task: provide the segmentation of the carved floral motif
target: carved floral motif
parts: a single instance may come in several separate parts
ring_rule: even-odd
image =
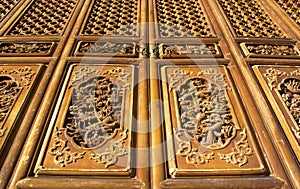
[[[32,82],[33,76],[34,78],[35,73],[31,68],[27,67],[22,67],[24,68],[20,68],[13,70],[8,71],[2,68],[0,68],[0,129],[0,137],[3,136],[7,128],[1,128],[5,122],[10,112],[18,98],[23,88],[29,88]]]
[[[72,96],[63,127],[54,137],[55,143],[48,153],[55,156],[54,162],[63,166],[67,164],[74,163],[79,159],[84,157],[85,153],[90,151],[89,155],[90,159],[98,163],[105,164],[105,168],[117,163],[118,158],[127,154],[123,144],[127,138],[128,129],[124,127],[122,120],[122,114],[125,97],[131,88],[130,75],[125,69],[118,67],[100,72],[99,70],[89,67],[82,67],[75,72],[69,88],[72,88]],[[73,147],[81,149],[82,153],[74,152],[70,152]],[[59,137],[63,133],[64,138]]]
[[[293,45],[276,45],[258,44],[240,44],[244,46],[245,46],[248,52],[250,57],[251,57],[252,54],[256,55],[279,56],[300,56],[300,53],[298,49]]]
[[[65,167],[66,164],[70,164],[75,162],[80,159],[84,159],[83,158],[86,152],[79,153],[77,152],[71,152],[70,146],[69,148],[68,145],[68,141],[61,140],[59,136],[63,134],[64,129],[62,130],[58,130],[56,126],[55,128],[54,139],[54,147],[50,148],[48,152],[50,154],[54,156],[55,156],[54,161],[54,162],[58,164],[62,167]]]
[[[136,44],[134,43],[120,43],[102,42],[80,42],[79,45],[78,53],[88,53],[92,54],[105,53],[110,53],[115,55],[113,56],[126,56],[130,55],[132,56],[136,54]]]
[[[95,152],[88,154],[90,155],[90,159],[93,160],[98,163],[105,164],[105,166],[106,168],[117,163],[119,157],[121,157],[127,154],[127,153],[124,147],[125,140],[127,139],[128,135],[127,136],[128,129],[127,129],[121,133],[120,134],[121,138],[119,140],[112,142],[111,146],[105,150],[105,152],[97,154],[98,153],[93,153]]]
[[[175,100],[178,104],[179,118],[180,122],[178,128],[173,130],[174,131],[178,145],[178,153],[183,157],[185,157],[187,163],[196,166],[207,163],[214,159],[214,151],[217,151],[226,148],[236,136],[240,128],[239,126],[234,123],[233,118],[227,97],[227,88],[224,76],[222,73],[215,69],[205,69],[198,72],[188,71],[181,69],[175,69],[172,74],[169,75],[169,80],[170,90],[174,95]],[[240,132],[242,136],[244,134]]]
[[[227,154],[219,154],[219,156],[221,160],[225,160],[227,163],[236,164],[238,164],[240,168],[248,162],[248,156],[250,156],[254,154],[253,150],[250,147],[248,143],[247,136],[245,128],[240,134],[242,137],[238,142],[234,142],[235,146],[232,150],[232,152]]]
[[[0,52],[1,54],[20,53],[35,53],[44,54],[49,53],[51,48],[53,45],[53,43],[46,43],[37,42],[33,43],[0,43]]]
[[[299,80],[300,73],[300,69],[298,69],[292,72],[288,73],[287,72],[272,68],[269,68],[263,75],[267,80],[269,86],[271,90],[276,90],[280,93],[280,97],[283,101],[285,105],[294,119],[295,123],[296,123],[294,127],[291,128],[297,138],[300,139],[300,85],[300,78]]]
[[[160,50],[159,53],[160,58],[169,58],[179,56],[189,56],[210,55],[216,55],[218,52],[218,48],[217,50],[216,44],[201,44],[177,45],[169,45],[161,44],[159,47]]]

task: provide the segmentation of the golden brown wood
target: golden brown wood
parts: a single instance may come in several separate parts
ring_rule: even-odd
[[[124,0],[118,1],[102,0],[5,0],[0,3],[0,91],[2,95],[0,101],[0,188],[199,188],[300,188],[299,109],[299,81],[300,51],[299,2],[295,0],[190,0],[184,1],[162,0]],[[35,72],[34,77],[29,73],[23,76],[18,73],[28,68]],[[29,84],[27,78],[33,79]]]

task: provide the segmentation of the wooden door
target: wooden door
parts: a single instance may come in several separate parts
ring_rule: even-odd
[[[299,120],[300,94],[300,3],[296,0],[188,0],[184,1],[162,0],[54,0],[5,0],[0,3],[0,166],[0,188],[293,188],[299,188],[300,130]]]

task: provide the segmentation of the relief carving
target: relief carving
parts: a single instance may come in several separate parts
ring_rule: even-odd
[[[4,124],[10,112],[17,100],[23,88],[27,88],[28,89],[31,84],[33,78],[35,74],[32,70],[32,69],[28,67],[23,67],[25,68],[20,68],[13,70],[6,70],[2,68],[0,68],[0,137],[2,137],[7,129]]]
[[[4,42],[6,43],[0,43],[0,55],[2,54],[19,53],[23,53],[21,54],[28,53],[30,54],[34,53],[45,54],[49,53],[52,47],[53,47],[53,43],[41,43],[37,42],[33,43],[8,43]]]
[[[107,53],[113,54],[113,56],[135,56],[137,48],[135,43],[121,43],[101,42],[80,42],[79,45],[79,47],[76,53],[76,54],[80,53],[80,55],[85,55],[86,53],[90,54]]]
[[[29,9],[25,12],[8,32],[7,35],[60,35],[62,34],[66,24],[74,9],[76,4],[77,0],[62,0],[58,1],[42,0],[36,0],[31,4]]]
[[[91,10],[84,26],[82,30],[82,35],[115,35],[132,36],[136,36],[138,35],[137,31],[137,27],[138,1],[134,0],[126,0],[122,1],[94,1]]]
[[[161,37],[209,37],[216,36],[212,32],[210,27],[208,23],[202,7],[199,1],[191,0],[182,1],[162,0],[156,0],[157,6],[157,17],[159,25],[159,33]]]
[[[75,72],[73,79],[68,88],[72,90],[72,98],[67,113],[63,129],[59,132],[64,133],[64,139],[56,135],[54,137],[54,146],[48,151],[51,155],[55,155],[54,162],[63,166],[70,163],[75,163],[78,159],[83,158],[86,152],[89,152],[90,159],[98,163],[105,164],[106,167],[117,164],[118,158],[127,154],[123,144],[127,138],[127,129],[122,121],[122,114],[124,107],[124,99],[131,87],[130,80],[131,74],[119,67],[101,72],[95,68],[83,67]],[[77,152],[71,153],[70,149],[75,147],[81,149],[81,153]],[[61,151],[66,152],[63,157]]]
[[[275,45],[257,44],[246,44],[242,43],[241,45],[244,50],[247,57],[251,57],[253,55],[272,56],[300,56],[300,52],[299,51],[295,46],[296,45]]]
[[[170,90],[174,92],[175,103],[176,101],[178,103],[179,123],[178,129],[174,129],[175,134],[178,142],[178,153],[183,157],[185,157],[188,164],[198,165],[207,163],[215,159],[214,152],[228,147],[228,146],[237,135],[237,133],[243,134],[240,127],[234,123],[232,114],[226,92],[227,88],[224,76],[222,73],[215,69],[206,69],[196,73],[195,72],[176,69],[169,77]]]
[[[283,101],[289,112],[293,118],[295,122],[294,127],[291,128],[296,138],[300,139],[300,85],[300,69],[298,69],[289,73],[287,72],[272,68],[269,68],[263,75],[267,80],[269,86],[271,90],[277,90],[280,95],[280,97]]]
[[[248,162],[248,156],[250,156],[254,154],[253,150],[250,147],[248,143],[246,132],[245,128],[240,134],[242,137],[242,139],[237,142],[234,142],[234,146],[235,146],[232,150],[232,152],[227,154],[219,154],[220,159],[224,160],[228,163],[234,164],[238,164],[240,168]]]
[[[54,139],[54,146],[47,152],[50,154],[54,156],[55,156],[54,161],[54,162],[58,164],[62,167],[65,167],[66,164],[70,164],[75,162],[78,160],[83,158],[86,152],[79,153],[77,152],[71,152],[71,150],[68,146],[68,141],[61,140],[59,136],[62,135],[62,134],[64,130],[58,130],[56,126],[55,128]]]
[[[270,17],[261,6],[257,0],[250,0],[252,1],[244,0],[233,0],[229,1],[225,0],[218,0],[221,7],[224,11],[229,20],[237,36],[242,37],[259,37],[280,38],[284,38],[286,37],[282,32],[280,28],[276,25]]]
[[[159,57],[162,58],[166,58],[190,56],[212,55],[215,55],[219,53],[217,46],[217,44],[197,44],[181,45],[175,44],[177,45],[170,45],[160,44],[159,47]]]

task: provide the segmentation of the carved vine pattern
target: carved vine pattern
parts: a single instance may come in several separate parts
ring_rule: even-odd
[[[281,98],[288,109],[290,114],[291,114],[294,119],[296,123],[295,127],[291,128],[297,138],[300,139],[300,85],[300,78],[299,80],[300,73],[300,69],[298,69],[292,72],[288,73],[287,72],[272,68],[269,68],[263,75],[267,80],[269,86],[271,90],[277,90],[279,93]],[[283,77],[280,83],[279,81],[279,77]]]
[[[54,140],[54,147],[53,147],[49,149],[48,153],[54,156],[55,156],[54,161],[54,162],[58,164],[62,167],[65,167],[66,164],[70,164],[75,162],[80,159],[83,159],[86,152],[79,153],[77,152],[71,152],[70,146],[69,148],[68,145],[68,141],[63,141],[65,140],[60,139],[60,134],[61,136],[64,130],[65,129],[60,130],[59,131],[57,127],[55,127]]]
[[[125,140],[127,139],[128,135],[128,129],[126,129],[119,135],[121,136],[119,140],[112,142],[111,146],[105,150],[105,152],[97,154],[98,153],[90,153],[90,159],[93,160],[98,163],[105,164],[105,166],[106,168],[117,163],[119,157],[121,157],[125,155],[127,155],[127,153],[124,147]]]
[[[218,51],[217,50],[215,44],[203,44],[201,45],[197,44],[193,45],[192,44],[188,45],[160,45],[160,56],[161,58],[166,57],[172,57],[178,55],[212,55],[217,54]]]
[[[35,73],[32,69],[28,67],[23,67],[25,68],[20,68],[15,70],[11,70],[9,71],[2,68],[0,68],[0,127],[2,127],[10,112],[18,98],[20,94],[23,87],[28,88],[30,86]],[[0,131],[0,138],[4,135],[7,128],[1,128]],[[15,78],[19,78],[18,80]]]
[[[133,55],[135,51],[135,43],[119,43],[101,42],[81,42],[78,52],[83,53],[112,53],[120,56],[125,55]]]
[[[39,53],[44,54],[49,53],[50,50],[53,45],[52,43],[41,43],[35,42],[37,43],[0,43],[0,53]]]
[[[253,150],[250,147],[248,143],[247,136],[245,128],[240,134],[242,137],[238,142],[234,142],[234,146],[235,146],[232,150],[232,152],[227,154],[218,154],[221,160],[225,160],[228,163],[235,164],[233,165],[238,164],[240,168],[248,162],[248,156],[250,156],[254,154]]]
[[[119,67],[101,72],[93,68],[83,67],[74,73],[74,76],[69,88],[72,88],[72,99],[70,103],[63,129],[64,134],[67,138],[67,141],[60,139],[55,139],[55,146],[49,150],[50,155],[55,155],[55,163],[59,163],[62,167],[67,163],[74,163],[77,159],[82,158],[86,151],[94,150],[90,154],[90,158],[96,162],[104,164],[107,167],[116,163],[119,157],[126,155],[127,153],[123,145],[127,136],[127,128],[125,131],[121,122],[120,123],[121,117],[122,101],[131,86],[129,79],[131,74]],[[81,148],[84,153],[79,153],[75,152],[70,155],[70,148],[67,144]],[[93,152],[96,150],[102,151],[102,145],[109,143],[111,148],[107,148],[105,152],[99,154]],[[114,141],[118,132],[121,137],[121,139]],[[53,153],[53,149],[57,151]],[[61,155],[66,152],[66,154]]]
[[[250,54],[251,53],[261,55],[284,56],[300,56],[299,52],[296,50],[294,45],[268,45],[256,44],[254,45],[246,44],[246,47]]]
[[[233,118],[227,99],[226,90],[227,88],[224,75],[215,69],[206,69],[198,72],[188,71],[180,69],[176,69],[169,76],[170,91],[174,91],[177,97],[180,120],[179,128],[174,130],[179,145],[178,153],[183,157],[185,157],[188,164],[197,165],[208,163],[209,161],[214,159],[214,151],[226,148],[235,137],[240,127],[233,122]],[[209,153],[203,152],[203,148],[207,150],[204,151],[210,151]]]

